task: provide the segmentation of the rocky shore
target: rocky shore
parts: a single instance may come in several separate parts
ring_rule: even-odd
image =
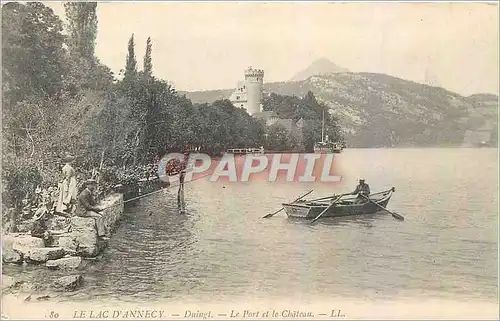
[[[38,281],[33,282],[24,280],[20,277],[16,278],[2,274],[2,294],[9,293],[25,293],[30,295],[25,300],[31,300],[34,294],[37,300],[47,299],[51,296],[44,294],[48,291],[73,291],[81,287],[84,281],[81,272],[89,261],[96,258],[108,244],[107,240],[98,237],[94,219],[75,216],[70,218],[54,215],[48,222],[48,228],[52,235],[51,241],[47,242],[40,238],[31,236],[29,232],[10,233],[2,235],[2,259],[4,264],[43,269],[50,271],[59,270],[57,278],[48,284]],[[101,212],[106,226],[111,232],[116,228],[124,210],[123,193],[114,193],[103,199],[99,205],[106,209]]]

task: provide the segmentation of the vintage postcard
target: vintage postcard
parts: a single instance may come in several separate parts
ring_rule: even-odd
[[[497,2],[181,2],[2,2],[2,293],[1,320],[302,320],[400,319],[498,319],[498,200],[499,10]]]

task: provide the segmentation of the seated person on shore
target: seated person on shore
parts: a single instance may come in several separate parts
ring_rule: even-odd
[[[76,214],[81,217],[91,217],[95,219],[96,223],[97,232],[99,237],[106,237],[106,231],[102,215],[98,213],[102,211],[102,209],[98,207],[96,202],[92,194],[95,189],[97,185],[96,181],[93,179],[88,179],[85,184],[85,188],[78,197],[78,206]]]
[[[48,214],[46,210],[41,209],[37,211],[33,217],[33,224],[30,233],[32,237],[42,238],[45,246],[51,246],[54,240],[49,229],[47,225]]]
[[[361,195],[363,195],[367,197],[370,195],[370,189],[369,185],[365,183],[365,181],[362,177],[359,181],[359,185],[356,188],[351,194],[352,195],[358,195],[355,201],[355,204],[361,204],[367,202],[366,198]]]

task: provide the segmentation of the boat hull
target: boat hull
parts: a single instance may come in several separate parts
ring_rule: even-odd
[[[378,206],[370,202],[361,204],[341,203],[336,204],[328,209],[328,211],[323,214],[322,217],[336,217],[358,215],[375,214],[383,210]],[[311,203],[306,202],[302,203],[286,203],[282,204],[285,211],[288,217],[309,219],[313,219],[326,209],[330,204],[325,202]],[[389,202],[391,195],[389,192],[389,195],[373,201],[384,208],[385,208]]]

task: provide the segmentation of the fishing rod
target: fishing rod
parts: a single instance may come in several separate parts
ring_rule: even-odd
[[[161,192],[170,188],[177,187],[181,185],[179,184],[176,185],[168,186],[164,188],[145,194],[135,197],[132,198],[104,208],[100,210],[100,211],[108,209],[118,205],[120,205],[145,197]],[[207,173],[203,175],[187,182],[186,183],[194,182],[195,181],[205,177],[209,175],[211,175],[211,173]]]

